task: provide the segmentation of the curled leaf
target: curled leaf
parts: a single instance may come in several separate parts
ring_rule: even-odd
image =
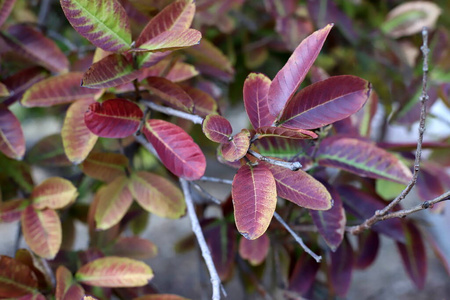
[[[207,115],[202,124],[202,129],[207,138],[215,142],[220,143],[225,143],[229,141],[232,133],[232,128],[230,122],[225,118],[217,114]]]

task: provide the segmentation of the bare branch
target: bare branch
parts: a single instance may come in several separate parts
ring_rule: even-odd
[[[194,123],[195,124],[202,124],[203,120],[203,118],[197,115],[193,115],[188,113],[177,110],[172,108],[159,105],[147,100],[142,100],[141,103],[142,103],[153,110],[161,112],[165,114],[182,118],[190,121]]]
[[[316,261],[318,263],[320,263],[322,258],[322,257],[314,253],[311,249],[306,246],[300,236],[298,236],[282,218],[277,212],[274,212],[274,216],[285,228],[294,238],[299,245],[304,249],[304,251],[311,255]]]
[[[262,155],[252,150],[248,150],[248,153],[253,156],[262,161],[268,162],[268,163],[286,168],[290,170],[295,171],[299,170],[302,166],[300,162],[291,162],[281,161],[269,158]]]
[[[192,185],[202,194],[209,200],[215,203],[216,204],[220,205],[221,204],[221,200],[217,198],[212,195],[201,186],[199,184],[192,182]]]
[[[204,181],[218,183],[227,184],[231,185],[233,181],[228,179],[224,179],[212,177],[204,176],[199,179],[200,181]]]
[[[180,178],[179,180],[184,194],[188,214],[191,220],[192,230],[196,236],[198,242],[205,262],[207,266],[208,270],[210,274],[213,292],[212,299],[215,300],[220,300],[221,281],[213,262],[211,254],[209,249],[207,245],[203,234],[196,214],[190,190],[188,181],[184,179]]]

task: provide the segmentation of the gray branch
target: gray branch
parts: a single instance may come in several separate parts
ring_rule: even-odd
[[[188,120],[189,120],[195,124],[202,124],[203,120],[203,118],[197,115],[195,115],[180,111],[172,108],[159,105],[147,100],[141,100],[141,104],[142,103],[153,110],[158,111],[165,114],[182,118]]]
[[[300,162],[291,162],[281,161],[269,158],[264,156],[259,153],[252,150],[248,150],[248,153],[253,156],[262,161],[264,161],[268,163],[286,168],[290,170],[295,171],[299,170],[302,166]]]

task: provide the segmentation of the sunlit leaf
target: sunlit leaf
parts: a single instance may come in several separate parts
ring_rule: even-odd
[[[303,252],[300,256],[296,261],[294,268],[290,276],[289,281],[289,290],[295,291],[301,295],[305,295],[310,289],[313,285],[315,281],[316,276],[320,266],[307,252]]]
[[[313,84],[303,89],[291,99],[287,102],[285,107],[279,120],[281,126],[290,128],[309,129],[318,128],[345,118],[358,111],[368,99],[371,89],[371,85],[366,81],[356,76],[345,75],[332,77],[325,80]]]
[[[97,102],[94,103],[89,106],[84,116],[86,125],[90,131],[99,136],[111,138],[124,138],[134,133],[138,128],[143,117],[143,113],[137,104],[125,99],[115,98],[117,99],[111,99],[101,103]]]
[[[69,161],[64,151],[63,142],[60,134],[58,133],[43,138],[33,145],[33,147],[27,151],[26,156],[26,161],[34,165],[60,167],[73,165],[71,161]]]
[[[128,17],[124,9],[117,0],[101,0],[97,1],[83,0],[60,0],[62,8],[67,19],[75,30],[96,46],[106,51],[117,52],[122,52],[131,48],[131,32]]]
[[[380,241],[378,233],[369,229],[368,231],[365,231],[358,235],[358,250],[355,254],[354,263],[354,267],[358,269],[365,269],[371,265],[375,260],[377,256],[379,249]]]
[[[130,179],[129,188],[133,196],[142,207],[148,211],[162,217],[176,219],[185,214],[186,207],[183,195],[179,188],[165,178],[158,175],[146,172],[138,172],[133,174]]]
[[[48,78],[35,84],[25,92],[21,101],[21,104],[26,107],[44,107],[69,103],[79,99],[86,98],[93,99],[100,91],[93,89],[91,89],[80,86],[83,75],[82,73],[76,73],[72,72]]]
[[[241,132],[233,136],[231,140],[221,145],[221,151],[223,156],[227,161],[232,162],[239,160],[245,156],[250,146],[250,132],[246,129],[242,129]]]
[[[51,209],[40,210],[36,210],[30,205],[23,211],[21,221],[22,229],[25,241],[33,252],[42,257],[48,259],[53,259],[59,251],[62,239],[62,234],[61,223],[59,217],[55,211]]]
[[[47,179],[33,189],[31,196],[33,207],[40,210],[47,208],[54,209],[59,209],[64,207],[74,201],[78,194],[76,187],[68,180],[58,177],[52,177]]]
[[[244,83],[243,92],[243,96],[245,108],[248,116],[252,125],[255,129],[259,128],[263,126],[270,126],[275,121],[275,117],[270,114],[268,106],[267,97],[271,81],[268,77],[263,74],[259,73],[250,73],[246,79]]]
[[[6,298],[19,297],[27,294],[37,292],[38,283],[31,269],[26,265],[8,256],[0,255],[0,298]]]
[[[105,251],[107,255],[114,256],[126,257],[136,259],[146,259],[154,257],[157,255],[158,250],[155,244],[146,239],[135,236],[131,237],[121,237],[112,245]]]
[[[0,202],[0,222],[14,222],[18,220],[20,220],[22,211],[25,209],[28,203],[24,200],[26,199],[19,198],[19,199],[10,200],[8,201],[4,201]]]
[[[400,183],[407,184],[412,177],[412,173],[396,156],[370,143],[358,139],[336,136],[325,139],[321,143],[317,152],[316,158],[319,164],[323,166],[339,168],[356,174],[362,176],[373,178],[385,179]]]
[[[345,238],[335,252],[330,253],[331,258],[330,269],[330,280],[333,290],[335,294],[341,297],[345,297],[347,293],[350,286],[352,274],[354,257],[353,252],[351,245],[347,239]]]
[[[229,141],[231,137],[232,132],[232,128],[230,122],[225,118],[217,114],[207,115],[202,124],[202,129],[207,138],[215,142],[220,143],[225,143]]]
[[[265,126],[257,129],[256,132],[258,134],[258,138],[270,137],[270,136],[283,138],[294,139],[313,139],[318,137],[317,134],[311,131],[302,129],[293,129],[278,127],[269,126]]]
[[[34,63],[40,65],[53,72],[57,73],[67,71],[69,63],[68,60],[64,54],[53,41],[44,36],[41,32],[31,26],[23,24],[19,24],[8,27],[7,31],[2,34],[4,39],[9,47],[11,47],[14,52],[24,57]]]
[[[316,59],[333,24],[330,24],[325,27],[315,32],[302,41],[298,47],[296,48],[286,64],[277,74],[271,84],[268,93],[268,105],[270,113],[274,116],[278,116],[283,109],[285,105],[292,97],[304,79],[310,68]]]
[[[3,24],[8,17],[13,7],[16,0],[4,0],[0,1],[0,26],[3,25]]]
[[[194,106],[194,102],[191,98],[181,87],[167,79],[160,77],[149,77],[146,81],[145,87],[153,94],[160,98],[166,103],[171,106],[188,112],[192,112]]]
[[[180,49],[196,45],[200,42],[202,35],[200,31],[193,29],[188,29],[184,30],[172,30],[163,32],[150,40],[142,44],[137,48],[132,49],[133,52],[146,52],[171,51]]]
[[[205,117],[210,114],[216,114],[218,109],[217,101],[209,94],[199,89],[188,86],[182,86],[183,90],[190,96],[194,103],[194,113],[202,117]],[[196,71],[198,75],[198,71],[196,70]]]
[[[147,139],[154,147],[164,165],[175,175],[190,180],[196,180],[203,176],[206,168],[206,159],[198,145],[193,140],[183,129],[171,123],[161,120],[151,119],[147,121],[143,131]]]
[[[246,238],[252,240],[256,239],[265,233],[269,225],[276,207],[277,197],[276,183],[274,177],[269,169],[262,165],[252,166],[245,164],[238,171],[233,179],[232,192],[235,220],[238,231]]]
[[[11,158],[21,160],[25,152],[25,140],[24,136],[20,122],[16,117],[4,104],[0,104],[0,151],[7,156]]]
[[[89,106],[96,102],[91,99],[80,99],[73,103],[67,110],[62,129],[61,130],[62,141],[66,155],[73,164],[78,164],[84,160],[93,148],[99,137],[91,132],[86,125],[84,115]]]
[[[264,234],[258,238],[254,240],[249,240],[245,238],[241,238],[239,244],[239,253],[241,257],[248,260],[251,265],[256,266],[261,264],[265,260],[270,248],[270,242],[269,238],[267,234]]]
[[[108,184],[106,188],[98,192],[99,193],[99,201],[95,213],[96,228],[104,230],[116,225],[123,217],[132,203],[133,198],[128,187],[129,180],[124,176],[120,176]]]
[[[63,266],[59,266],[56,272],[56,289],[55,294],[56,300],[62,300],[81,299],[85,295],[85,291],[79,284],[74,281],[72,274],[67,268]]]
[[[119,176],[126,175],[125,171],[129,164],[127,157],[121,154],[117,153],[111,153],[95,152],[91,153],[81,165],[83,173],[90,177],[106,182],[110,182]]]
[[[76,280],[84,284],[102,287],[133,287],[146,285],[153,277],[153,273],[150,267],[145,264],[145,263],[127,258],[124,258],[111,256],[97,259],[88,263],[80,268],[75,275]]]

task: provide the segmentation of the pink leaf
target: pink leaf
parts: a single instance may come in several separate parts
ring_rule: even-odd
[[[72,274],[67,268],[63,266],[59,266],[56,272],[56,287],[55,294],[56,300],[60,300],[81,299],[85,294],[84,289],[77,283],[73,280]]]
[[[21,160],[25,152],[25,140],[24,136],[20,122],[12,112],[4,105],[0,103],[0,151],[7,156],[11,158]]]
[[[13,7],[16,0],[5,0],[0,2],[0,26],[3,25],[3,24],[8,17]]]
[[[128,168],[129,162],[127,157],[121,154],[117,153],[112,153],[96,152],[90,154],[84,161],[81,166],[83,173],[90,177],[106,182],[112,182],[116,178],[122,175],[126,175],[126,169]]]
[[[35,66],[20,71],[4,79],[3,82],[8,88],[10,92],[10,96],[4,99],[2,103],[9,106],[22,98],[23,94],[32,86],[36,83],[46,78],[48,74],[46,70],[41,67]]]
[[[0,202],[0,222],[7,222],[5,223],[14,222],[20,220],[22,211],[25,209],[29,202],[21,198],[20,199],[16,199],[7,201],[4,201]]]
[[[220,143],[225,143],[229,141],[232,133],[232,129],[231,125],[227,119],[219,115],[208,115],[204,120],[202,125],[202,129],[207,138],[215,142]]]
[[[263,74],[257,73],[251,73],[247,78],[244,83],[243,94],[245,109],[252,125],[255,129],[259,128],[263,126],[270,126],[275,121],[275,117],[271,115],[269,110],[268,105],[267,97],[271,81],[268,77]]]
[[[58,209],[62,208],[66,206],[75,200],[78,194],[77,190],[73,184],[68,180],[58,177],[52,177],[45,180],[34,188],[31,195],[32,203],[33,207],[40,210],[47,208],[54,209]]]
[[[199,89],[188,86],[182,86],[183,90],[190,96],[194,103],[194,113],[202,117],[205,117],[210,114],[217,114],[218,108],[217,101],[209,94]]]
[[[239,253],[241,257],[248,260],[252,266],[256,266],[261,264],[266,258],[268,254],[270,246],[270,241],[268,235],[264,234],[258,238],[254,240],[249,240],[245,238],[241,238],[239,244]]]
[[[126,257],[136,259],[145,259],[152,258],[156,256],[158,251],[156,245],[146,239],[135,236],[130,237],[120,237],[114,244],[110,246],[106,252],[110,255],[115,256]]]
[[[249,149],[250,145],[250,132],[246,129],[242,129],[241,132],[231,138],[233,139],[221,145],[221,152],[226,161],[232,162],[236,161],[244,157]]]
[[[191,98],[181,87],[167,79],[160,77],[149,77],[146,81],[145,87],[153,94],[160,98],[166,103],[172,107],[183,110],[187,112],[192,112],[194,106],[194,102]]]
[[[256,132],[258,135],[258,139],[271,136],[273,137],[277,137],[291,139],[309,139],[313,138],[313,139],[318,137],[317,134],[311,131],[303,129],[292,129],[277,127],[269,126],[265,126],[257,129]]]
[[[188,47],[199,44],[202,36],[201,32],[197,30],[193,29],[188,29],[184,30],[172,30],[163,32],[150,40],[144,43],[137,48],[130,50],[133,52],[157,52],[172,51]]]

